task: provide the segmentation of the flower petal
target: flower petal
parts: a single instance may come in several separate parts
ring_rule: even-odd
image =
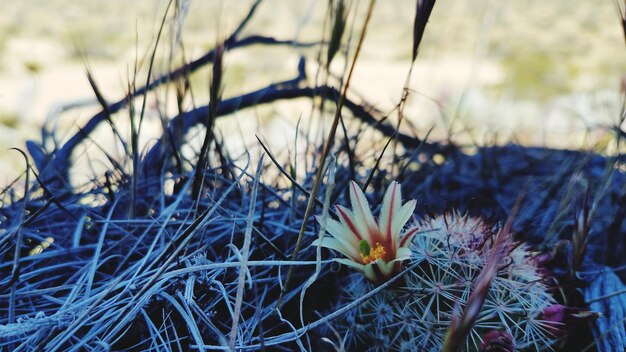
[[[388,279],[393,276],[395,264],[386,262],[381,259],[375,261],[364,266],[363,274],[372,282],[380,284]]]
[[[364,266],[363,271],[365,277],[372,282],[377,283],[378,283],[384,280],[383,279],[379,268],[378,267],[374,268],[374,263],[371,263]]]
[[[388,243],[393,244],[393,239],[394,233],[392,227],[397,211],[401,208],[401,187],[398,183],[394,181],[389,186],[384,196],[379,217],[379,222],[380,230]]]
[[[371,234],[379,232],[378,227],[370,209],[368,200],[356,182],[351,181],[350,186],[350,197],[354,221],[361,235],[371,237]]]
[[[412,241],[414,237],[418,232],[419,228],[416,226],[406,230],[401,239],[398,246],[399,248],[403,248],[408,247]]]
[[[401,207],[397,212],[392,220],[391,229],[393,235],[394,243],[393,241],[394,246],[398,246],[398,241],[400,236],[400,232],[405,225],[413,214],[416,206],[416,200],[410,200]]]
[[[348,227],[337,221],[328,218],[326,226],[326,231],[333,237],[341,243],[346,247],[359,248],[359,240]]]
[[[362,260],[357,248],[350,246],[346,246],[336,239],[331,237],[324,237],[321,242],[320,239],[317,239],[311,244],[335,250],[350,258],[354,261],[358,261]]]
[[[373,264],[378,267],[380,271],[382,274],[383,278],[387,279],[393,276],[394,266],[395,265],[391,262],[386,262],[380,259],[376,260]]]
[[[403,248],[399,248],[396,253],[396,259],[393,260],[389,263],[393,262],[402,261],[410,259],[412,253],[410,249],[405,247],[401,247]]]
[[[362,272],[364,272],[365,268],[365,266],[361,264],[348,259],[340,258],[335,258],[334,261],[356,269]]]
[[[339,217],[340,223],[353,234],[357,241],[357,243],[363,240],[369,240],[369,232],[361,233],[359,228],[357,226],[353,212],[349,210],[344,207],[337,205],[336,207]]]

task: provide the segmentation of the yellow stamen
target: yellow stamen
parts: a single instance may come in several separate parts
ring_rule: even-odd
[[[361,252],[361,256],[365,265],[375,261],[375,260],[383,258],[386,253],[386,252],[383,246],[378,242],[377,242],[375,246],[368,252],[370,253],[366,255],[362,253]]]

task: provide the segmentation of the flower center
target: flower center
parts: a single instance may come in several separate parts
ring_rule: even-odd
[[[382,259],[385,256],[386,252],[383,246],[378,242],[376,242],[376,245],[372,248],[366,240],[362,240],[359,245],[360,254],[362,258],[365,265],[366,265],[378,259]]]

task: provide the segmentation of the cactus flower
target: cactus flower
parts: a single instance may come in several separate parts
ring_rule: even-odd
[[[350,201],[352,206],[351,210],[339,205],[336,206],[339,221],[329,219],[326,225],[326,229],[331,236],[316,240],[313,244],[335,250],[348,258],[337,258],[336,261],[361,271],[370,281],[379,284],[387,280],[400,271],[402,261],[409,259],[411,255],[409,246],[413,237],[418,231],[418,227],[412,227],[402,232],[403,228],[412,215],[416,205],[416,200],[411,200],[402,205],[400,184],[394,181],[387,190],[384,196],[378,219],[373,216],[366,198],[359,186],[354,182],[350,182]]]

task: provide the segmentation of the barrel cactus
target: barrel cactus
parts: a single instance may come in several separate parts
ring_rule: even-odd
[[[540,253],[534,252],[525,244],[515,240],[512,233],[498,226],[488,224],[479,218],[453,212],[412,223],[409,229],[418,228],[409,248],[412,255],[403,265],[411,268],[401,279],[360,304],[354,310],[335,322],[334,328],[343,336],[342,345],[348,350],[397,351],[440,351],[454,317],[460,315],[467,304],[478,276],[490,259],[489,254],[498,236],[504,236],[504,260],[499,264],[476,318],[463,344],[464,350],[471,351],[545,350],[555,343],[554,322],[547,319],[544,313],[556,304],[549,285],[549,273],[541,266]],[[365,277],[356,271],[346,277],[345,302],[352,302],[357,300],[380,284]]]

